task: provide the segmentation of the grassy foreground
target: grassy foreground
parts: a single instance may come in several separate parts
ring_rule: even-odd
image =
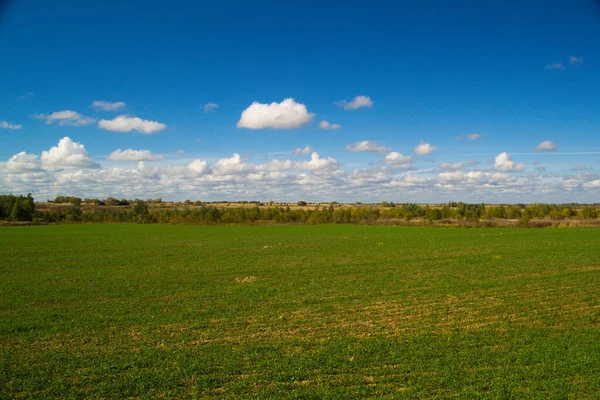
[[[206,227],[164,225],[67,225],[0,228],[0,398],[178,398],[182,397],[263,398],[535,398],[540,399],[597,398],[600,391],[600,229],[444,229],[339,225],[255,227],[246,226]]]

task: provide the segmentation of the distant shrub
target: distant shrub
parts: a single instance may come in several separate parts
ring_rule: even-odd
[[[596,209],[596,208],[590,206],[586,206],[581,210],[580,215],[582,219],[596,219],[599,215],[597,210]]]

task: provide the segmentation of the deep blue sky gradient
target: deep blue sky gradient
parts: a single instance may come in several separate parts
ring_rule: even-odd
[[[598,168],[599,157],[532,153],[531,147],[547,139],[558,143],[560,152],[600,152],[600,7],[593,1],[379,1],[359,2],[337,1],[217,1],[53,1],[14,0],[9,4],[0,23],[0,119],[24,125],[20,131],[0,130],[0,161],[22,151],[38,154],[66,136],[84,144],[91,156],[99,161],[117,148],[147,149],[167,154],[183,148],[189,157],[215,160],[236,153],[259,157],[308,145],[347,164],[376,161],[371,155],[344,152],[344,144],[370,139],[408,155],[421,139],[439,147],[431,156],[436,162],[477,159],[484,163],[502,151],[520,155],[521,162],[552,156],[561,170],[583,162]],[[75,127],[48,125],[33,115],[70,109],[95,118],[113,118],[115,113],[99,112],[89,107],[93,100],[124,101],[127,105],[124,113],[168,124],[167,130],[153,135],[102,131],[94,125]],[[317,115],[313,123],[299,129],[253,131],[235,128],[241,112],[253,102],[279,102],[290,96]],[[373,108],[346,111],[332,103],[366,94],[374,100]],[[316,127],[321,118],[344,126],[340,131],[323,131]],[[454,137],[476,132],[484,135],[478,142],[458,141]],[[219,109],[206,114],[201,106],[210,101],[219,104]],[[565,70],[546,70],[545,65],[563,61]],[[569,55],[583,58],[582,65],[570,65]],[[29,91],[35,94],[24,99],[16,99]]]

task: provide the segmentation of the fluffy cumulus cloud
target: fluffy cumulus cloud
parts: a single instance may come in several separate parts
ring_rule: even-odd
[[[291,169],[295,170],[304,171],[333,170],[337,170],[339,167],[339,163],[334,159],[330,157],[326,158],[321,158],[317,152],[312,152],[310,161],[300,161],[292,163]]]
[[[495,159],[494,168],[499,171],[508,172],[518,172],[522,171],[526,168],[525,164],[516,162],[512,160],[510,156],[507,152],[500,153]]]
[[[345,150],[351,152],[373,152],[383,154],[387,154],[390,150],[386,147],[380,144],[367,140],[363,140],[365,141],[356,142],[345,146]]]
[[[22,125],[18,124],[14,124],[10,122],[4,121],[0,121],[0,128],[14,130],[18,130],[22,128]]]
[[[126,132],[135,131],[147,134],[152,134],[166,129],[167,125],[156,121],[144,120],[137,117],[130,117],[123,115],[121,115],[111,120],[102,119],[98,123],[99,128],[111,131]]]
[[[52,124],[55,122],[61,126],[71,125],[72,126],[83,126],[91,124],[95,122],[94,118],[84,116],[77,112],[70,110],[63,110],[65,111],[60,111],[49,114],[38,114],[36,118],[44,120],[48,124]]]
[[[189,165],[188,163],[187,169],[191,174],[196,175],[201,175],[205,174],[210,171],[208,170],[210,169],[207,162],[203,160],[198,159],[194,159]]]
[[[412,157],[408,156],[406,156],[398,152],[390,152],[384,157],[383,162],[394,166],[408,168],[412,159]]]
[[[308,112],[307,108],[304,104],[298,103],[292,98],[288,98],[279,103],[263,104],[258,102],[254,102],[246,109],[242,112],[241,117],[237,124],[237,128],[260,129],[270,128],[275,129],[293,129],[298,128],[312,121],[315,115]]]
[[[464,174],[460,171],[451,171],[447,172],[441,172],[438,176],[438,180],[442,182],[456,182],[460,181],[464,179]]]
[[[37,156],[32,154],[28,154],[25,152],[21,152],[14,155],[7,161],[5,166],[7,171],[12,172],[18,172],[33,171],[40,170],[41,166]]]
[[[599,180],[595,180],[587,182],[583,184],[583,187],[588,188],[600,188],[600,178]]]
[[[219,108],[219,105],[210,101],[203,106],[205,114],[211,111],[213,111]]]
[[[474,171],[470,171],[466,173],[459,171],[454,171],[452,172],[441,172],[438,176],[438,182],[447,187],[452,187],[456,189],[460,188],[461,189],[476,186],[483,188],[491,189],[493,187],[499,187],[503,185],[520,185],[524,183],[524,181],[520,182],[509,174],[504,172]]]
[[[148,150],[135,150],[129,149],[122,151],[121,149],[117,149],[108,156],[106,160],[119,161],[152,161],[161,160],[165,157],[160,154],[155,154]]]
[[[231,157],[218,160],[212,167],[213,174],[218,176],[231,175],[237,175],[250,173],[269,172],[298,171],[328,171],[337,170],[340,165],[336,160],[330,157],[326,158],[321,158],[317,152],[311,152],[311,159],[307,161],[277,160],[275,159],[266,164],[250,164],[243,161],[241,156],[236,153]]]
[[[344,100],[335,102],[335,104],[342,107],[346,110],[355,110],[359,108],[370,108],[373,106],[373,102],[369,96],[359,95],[355,96],[353,100],[349,101]]]
[[[414,153],[418,155],[425,155],[429,154],[433,152],[438,148],[427,143],[423,141],[422,140],[419,145],[416,146],[413,150]]]
[[[241,157],[238,153],[234,153],[232,157],[228,158],[224,158],[219,160],[214,164],[213,169],[214,173],[218,175],[229,175],[241,173],[248,172],[252,171],[256,169],[254,165],[244,163]]]
[[[41,155],[41,167],[46,170],[56,170],[80,168],[97,168],[100,166],[93,161],[82,144],[74,142],[68,137],[64,137],[59,141],[58,145],[53,147],[47,151],[43,151]]]
[[[123,108],[127,105],[123,102],[115,102],[99,101],[95,101],[92,103],[92,107],[96,109],[107,111],[115,111]]]
[[[538,145],[534,147],[534,150],[541,151],[552,151],[556,150],[557,146],[553,141],[543,141]]]
[[[314,151],[310,146],[306,146],[303,148],[297,148],[292,151],[292,154],[295,155],[305,155],[310,154]]]
[[[319,124],[319,128],[327,130],[335,130],[340,129],[343,127],[341,125],[337,124],[329,123],[328,121],[324,120],[322,120]]]

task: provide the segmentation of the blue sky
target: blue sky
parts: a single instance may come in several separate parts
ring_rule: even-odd
[[[95,2],[15,0],[3,8],[0,27],[0,101],[0,192],[27,193],[40,197],[68,194],[90,197],[107,196],[219,199],[387,201],[594,202],[600,192],[600,67],[600,6],[592,1],[471,1],[373,2],[309,1],[293,4],[271,1],[172,2],[110,1]],[[341,125],[341,129],[319,129],[322,120]],[[424,154],[414,153],[420,142],[429,143]],[[308,147],[306,154],[293,154],[293,149]],[[251,129],[242,122],[245,109]],[[117,149],[132,151],[109,157]],[[91,105],[96,101],[105,101],[104,108]],[[264,105],[264,109],[251,107],[254,101]],[[205,104],[219,105],[205,111]],[[480,134],[474,141],[466,135]]]

